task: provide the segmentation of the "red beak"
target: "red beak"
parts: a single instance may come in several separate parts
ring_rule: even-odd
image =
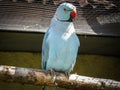
[[[73,10],[73,12],[72,10],[70,14],[73,19],[76,20],[77,14],[77,12]]]

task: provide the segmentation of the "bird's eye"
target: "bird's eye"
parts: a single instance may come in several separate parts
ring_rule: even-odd
[[[67,10],[65,7],[64,9],[65,13]]]

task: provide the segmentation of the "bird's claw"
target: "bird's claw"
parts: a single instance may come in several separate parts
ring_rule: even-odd
[[[53,84],[55,82],[56,76],[55,71],[52,69],[50,69],[50,72]]]
[[[65,76],[69,79],[70,73],[69,72],[65,72]]]

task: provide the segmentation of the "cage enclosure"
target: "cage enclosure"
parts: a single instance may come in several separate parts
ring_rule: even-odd
[[[72,2],[71,3],[75,4],[77,8],[77,15],[78,13],[77,19],[74,23],[76,31],[81,43],[79,50],[77,61],[73,73],[77,73],[81,75],[84,75],[96,77],[109,78],[117,80],[120,80],[120,65],[119,67],[120,61],[120,27],[120,2],[116,0],[102,0],[104,1],[96,0],[91,0],[85,3],[85,2],[81,4],[80,0],[71,0]],[[40,68],[41,56],[41,48],[44,34],[46,31],[54,14],[58,4],[62,0],[48,0],[38,1],[40,0],[32,1],[18,1],[14,0],[12,1],[0,1],[0,65],[11,65],[25,67],[36,68]],[[15,90],[18,90],[22,88],[26,90],[26,89],[33,90],[33,88],[37,90],[41,88],[37,86],[33,86],[25,85],[26,86],[15,84],[8,84],[6,88],[6,83],[0,83],[0,88],[4,89],[5,90],[12,90],[16,86]],[[74,2],[74,1],[78,1],[79,2]],[[88,0],[83,0],[86,1]]]

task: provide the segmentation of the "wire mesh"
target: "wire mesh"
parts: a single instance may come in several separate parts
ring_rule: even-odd
[[[120,1],[118,0],[87,0],[89,1],[83,0],[36,0],[31,2],[29,1],[25,1],[19,0],[17,1],[0,1],[0,24],[3,30],[4,29],[7,27],[8,27],[8,29],[15,27],[17,27],[13,29],[23,30],[26,30],[39,31],[39,30],[44,32],[46,27],[48,27],[57,7],[61,2],[68,1],[73,4],[77,7],[77,21],[74,22],[77,33],[81,33],[86,34],[86,33],[93,34],[115,34],[120,34],[120,33],[117,28],[117,30],[110,30],[110,33],[109,30],[103,30],[100,25],[101,24],[100,22],[104,22],[102,24],[108,19],[108,22],[111,23],[120,23]],[[107,17],[110,16],[110,18],[104,19]],[[102,17],[103,15],[104,17],[103,19]],[[100,21],[99,23],[98,20]],[[84,5],[81,5],[82,4]],[[110,19],[111,18],[113,19]]]

